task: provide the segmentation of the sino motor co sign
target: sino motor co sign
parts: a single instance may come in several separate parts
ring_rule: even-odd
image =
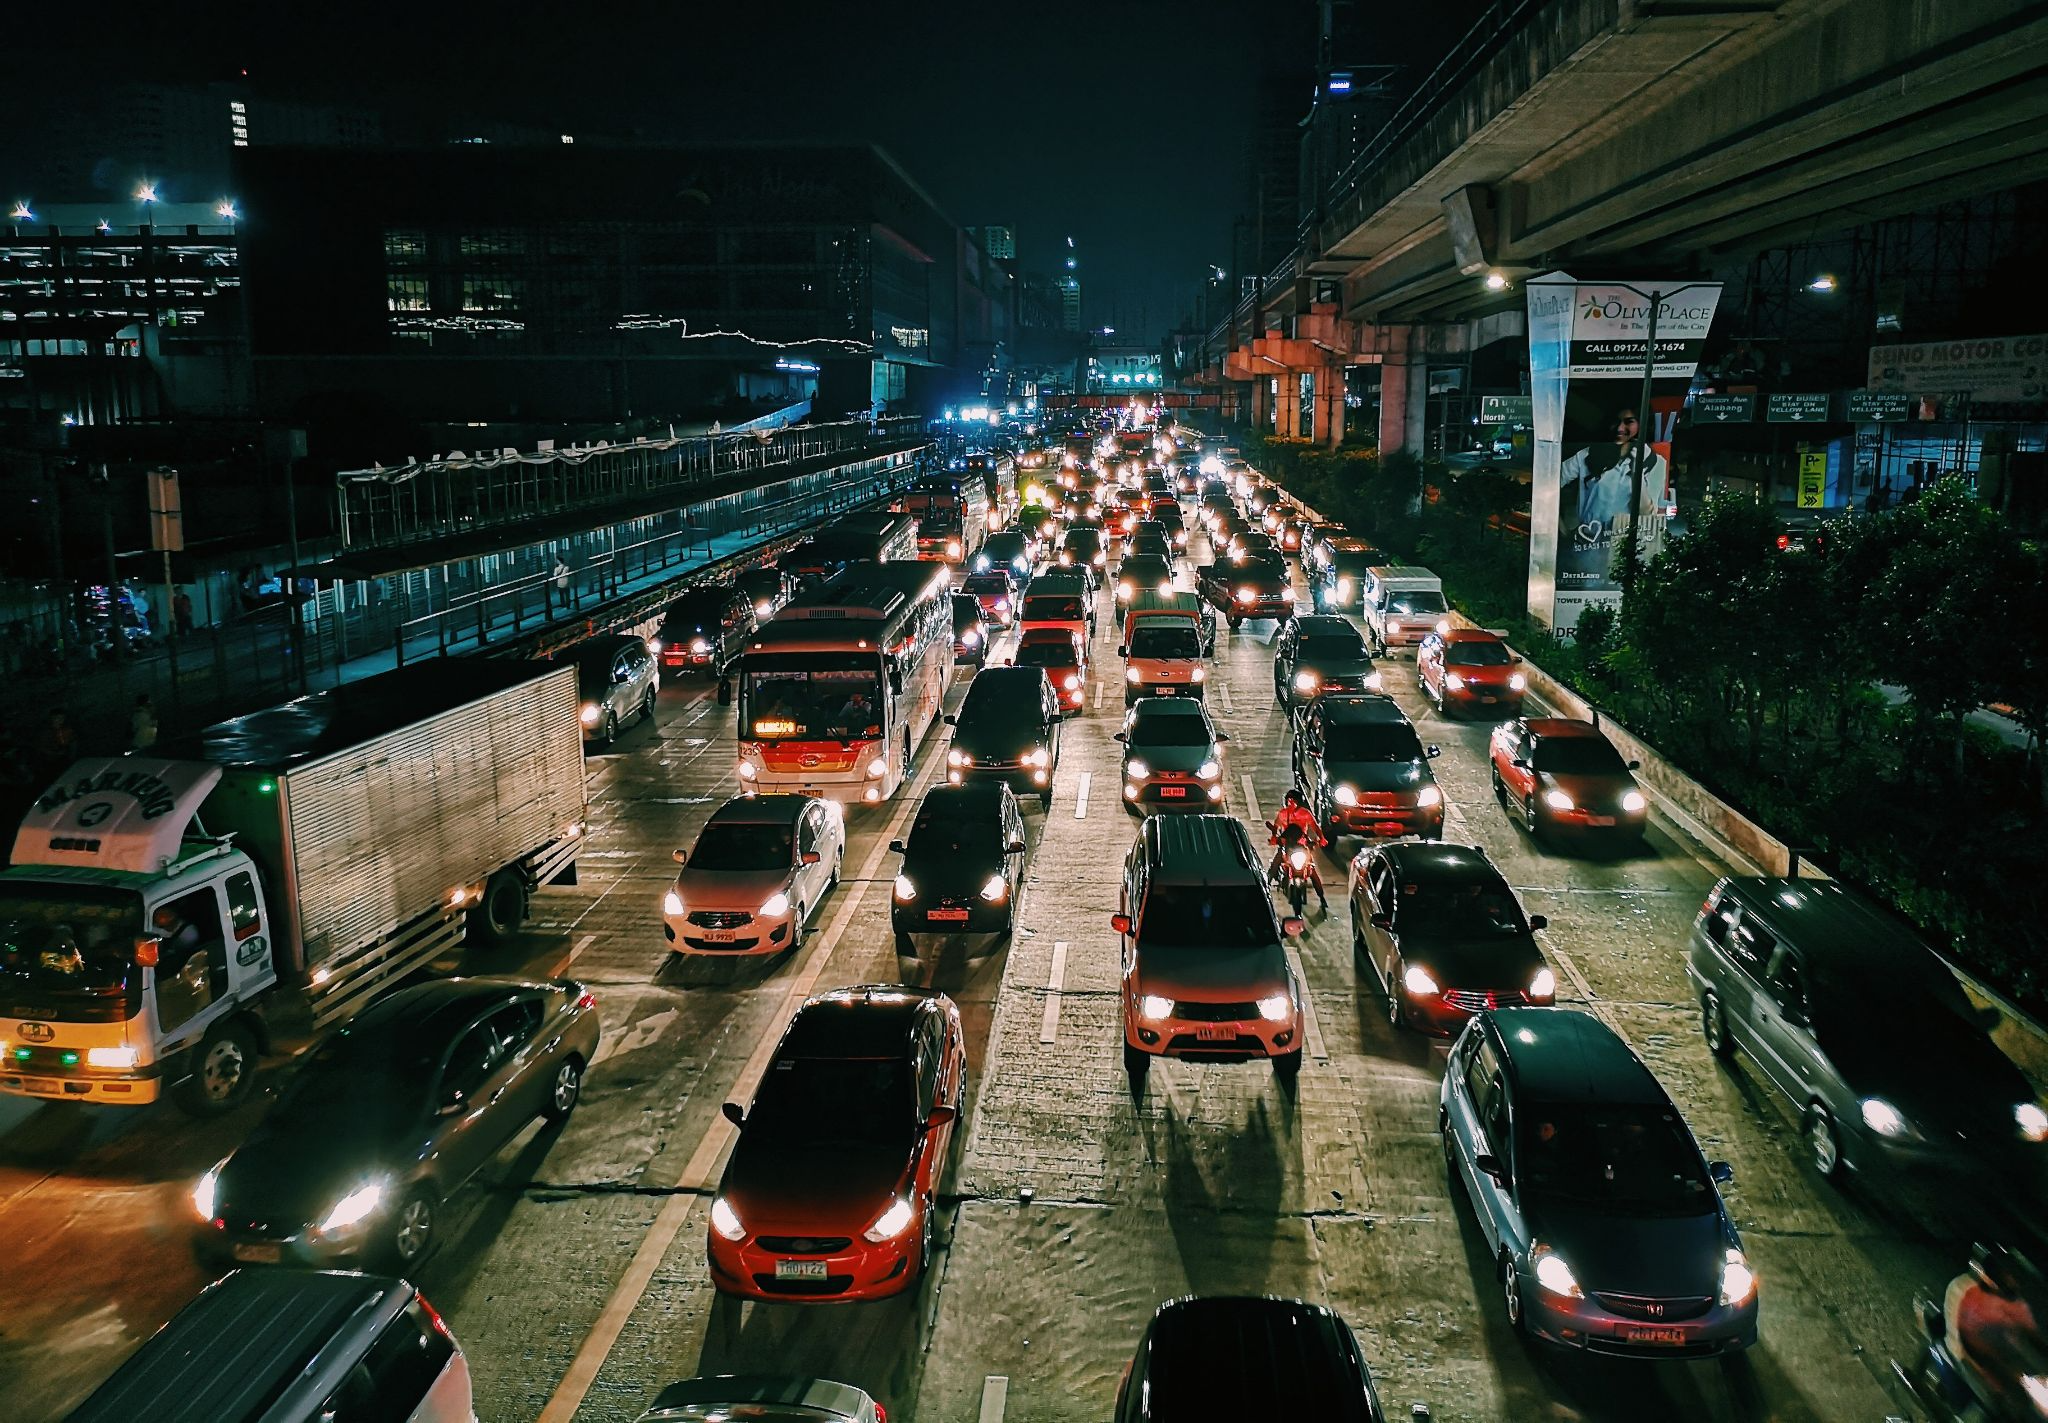
[[[1719,283],[1634,284],[1626,286],[1579,282],[1573,300],[1567,378],[1641,378],[1645,363],[1652,293],[1658,293],[1655,378],[1689,378],[1695,370],[1722,290]]]
[[[1965,394],[1980,402],[2037,402],[2048,398],[2048,334],[2033,335],[1870,347],[1866,383],[1869,390],[1905,392],[1911,394]]]

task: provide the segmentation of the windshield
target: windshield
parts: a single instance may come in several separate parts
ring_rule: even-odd
[[[1422,748],[1413,726],[1403,723],[1372,723],[1339,724],[1327,727],[1325,755],[1328,760],[1343,762],[1413,762],[1422,759]]]
[[[1400,614],[1421,614],[1440,613],[1446,611],[1446,604],[1440,591],[1417,591],[1390,592],[1387,608],[1389,612]]]
[[[1397,914],[1400,931],[1429,937],[1482,939],[1518,936],[1529,932],[1513,894],[1501,886],[1484,883],[1453,883],[1432,885],[1402,884]]]
[[[1022,615],[1025,621],[1049,621],[1076,622],[1084,620],[1086,616],[1082,598],[1065,595],[1033,595],[1025,599]]]
[[[1099,530],[1092,528],[1076,528],[1068,533],[1062,546],[1074,554],[1092,556],[1100,547]]]
[[[706,826],[688,857],[687,867],[694,870],[743,871],[786,869],[793,864],[793,842],[790,827],[780,825],[735,823],[727,824],[712,823]]]
[[[992,813],[975,814],[963,807],[949,805],[935,806],[928,804],[920,808],[906,845],[907,852],[917,856],[937,856],[963,853],[983,857],[999,851],[999,823]],[[985,810],[993,812],[993,802]]]
[[[968,592],[979,595],[1007,595],[1010,590],[1009,582],[1006,576],[999,574],[980,574],[969,577],[963,584],[963,588]]]
[[[1201,656],[1200,636],[1194,626],[1180,619],[1147,618],[1140,621],[1130,637],[1128,656],[1135,658],[1170,658],[1195,659]]]
[[[1274,945],[1277,941],[1272,910],[1264,890],[1255,884],[1206,886],[1155,885],[1147,896],[1136,932],[1140,946],[1243,948]]]
[[[1332,566],[1340,575],[1358,578],[1378,561],[1377,555],[1362,553],[1339,553],[1330,560]]]
[[[830,1142],[877,1144],[903,1140],[916,1118],[909,1065],[901,1059],[788,1058],[776,1061],[763,1080],[746,1121],[746,1138],[809,1146]]]
[[[1678,1216],[1704,1214],[1716,1209],[1717,1199],[1696,1148],[1674,1110],[1666,1106],[1595,1103],[1536,1103],[1517,1112],[1515,1173],[1524,1190],[1555,1200],[1607,1210]]]
[[[1153,553],[1137,553],[1125,559],[1119,568],[1120,576],[1126,579],[1147,584],[1155,584],[1170,579],[1170,571],[1164,559]]]
[[[1362,639],[1353,631],[1345,635],[1320,635],[1303,639],[1300,645],[1299,654],[1301,660],[1310,662],[1325,661],[1363,660],[1366,656]]]
[[[1596,737],[1560,737],[1540,739],[1535,749],[1534,768],[1540,771],[1573,775],[1598,775],[1625,774],[1626,766],[1609,742]]]
[[[756,667],[753,656],[747,660],[743,683],[743,734],[754,740],[857,739],[881,735],[881,688],[877,658],[835,657],[828,654],[793,665],[776,666],[777,659]]]
[[[305,1069],[294,1075],[263,1122],[269,1132],[299,1136],[360,1136],[408,1123],[423,1107],[435,1065],[397,1031],[342,1031],[319,1046]]]
[[[1073,667],[1079,664],[1078,653],[1071,643],[1042,641],[1023,644],[1019,648],[1015,661],[1017,666],[1054,667]]]
[[[55,886],[0,881],[0,985],[12,993],[109,1000],[109,1007],[125,1003],[136,942],[142,931],[141,902],[135,891],[79,885]]]
[[[1127,744],[1133,747],[1208,747],[1214,744],[1213,732],[1200,715],[1151,715],[1135,717],[1127,736]]]
[[[1446,665],[1459,666],[1501,666],[1510,664],[1511,656],[1504,644],[1488,641],[1452,643],[1445,648],[1443,659]]]

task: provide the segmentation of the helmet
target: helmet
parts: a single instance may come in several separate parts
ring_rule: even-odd
[[[1285,802],[1291,806],[1299,806],[1304,803],[1302,795],[1298,789],[1289,789],[1285,795]]]

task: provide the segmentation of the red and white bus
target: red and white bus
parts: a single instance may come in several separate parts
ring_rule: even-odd
[[[898,500],[904,513],[917,520],[917,558],[961,565],[979,550],[990,529],[990,502],[982,474],[964,472],[957,475],[931,476],[917,480]]]
[[[801,595],[755,632],[741,661],[738,690],[739,778],[749,791],[814,793],[848,804],[875,803],[891,797],[909,774],[913,752],[937,719],[954,652],[949,571],[921,561],[852,564],[822,587]]]

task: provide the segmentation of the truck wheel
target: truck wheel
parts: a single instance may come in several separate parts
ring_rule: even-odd
[[[521,926],[526,915],[527,897],[525,885],[516,872],[508,869],[499,871],[488,880],[479,902],[470,912],[467,923],[468,939],[475,946],[492,949],[504,947]]]
[[[204,1117],[222,1115],[243,1103],[253,1090],[258,1057],[257,1044],[249,1027],[238,1019],[229,1019],[215,1025],[192,1052],[190,1076],[174,1090],[178,1105],[191,1116]]]

